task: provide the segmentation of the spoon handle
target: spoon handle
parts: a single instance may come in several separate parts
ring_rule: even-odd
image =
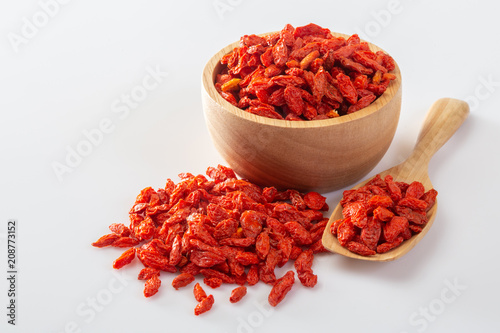
[[[431,158],[453,135],[463,123],[469,114],[469,107],[467,103],[460,100],[449,98],[443,98],[438,100],[432,105],[427,114],[421,129],[414,149],[407,161],[411,165],[421,164],[427,166]]]

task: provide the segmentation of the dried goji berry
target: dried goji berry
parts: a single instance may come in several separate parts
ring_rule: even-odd
[[[158,292],[159,288],[161,285],[161,281],[158,276],[159,275],[153,275],[145,282],[144,295],[146,297],[150,297],[154,295]]]
[[[290,234],[291,236],[297,244],[302,245],[308,245],[312,243],[312,239],[311,235],[302,225],[297,222],[293,221],[292,221],[284,223],[285,227]]]
[[[114,233],[121,237],[125,237],[129,236],[131,232],[129,228],[123,224],[121,223],[114,223],[109,226],[109,229]]]
[[[120,236],[114,233],[110,234],[108,234],[101,237],[95,242],[92,243],[92,246],[97,247],[102,247],[111,246],[115,240],[116,240],[121,237]]]
[[[245,286],[241,286],[232,290],[231,294],[229,299],[231,303],[235,303],[240,301],[246,294],[247,293],[247,289]]]
[[[204,278],[204,282],[205,284],[213,289],[215,289],[221,286],[223,282],[220,278],[219,278],[211,277],[213,278]]]
[[[200,302],[207,297],[207,296],[204,290],[199,283],[197,283],[194,285],[193,292],[194,296],[197,301]]]
[[[286,272],[284,276],[277,280],[274,284],[268,297],[268,301],[270,305],[274,307],[278,305],[285,297],[292,287],[295,281],[295,276],[294,272],[290,270]]]
[[[383,180],[380,175],[377,175],[360,188],[346,191],[340,203],[343,207],[343,219],[336,220],[331,224],[330,231],[338,240],[340,244],[355,253],[362,255],[372,255],[376,253],[384,253],[398,246],[404,241],[409,239],[415,234],[420,233],[427,222],[427,207],[435,202],[437,192],[433,188],[426,193],[422,183],[415,181],[410,184],[403,182],[396,182],[391,175],[386,175]],[[352,220],[359,221],[360,216],[367,216],[366,225],[355,224]]]
[[[213,295],[209,295],[200,302],[197,305],[194,310],[194,314],[197,316],[210,310],[212,307],[214,303],[214,299]]]
[[[187,286],[195,280],[195,277],[192,275],[188,273],[181,273],[173,279],[172,284],[172,286],[176,289]]]
[[[160,275],[160,270],[153,268],[149,267],[145,267],[139,272],[138,277],[139,280],[146,280],[150,279],[153,275]]]
[[[376,254],[377,253],[364,244],[355,241],[351,241],[347,243],[345,247],[350,251],[359,254],[363,256],[367,256]]]
[[[132,262],[135,257],[135,248],[130,248],[120,255],[113,263],[113,268],[118,269],[122,268],[123,266],[127,265]]]
[[[131,247],[113,263],[113,267],[120,268],[132,261],[135,254],[144,266],[137,278],[146,281],[144,291],[146,297],[154,296],[161,284],[160,271],[181,272],[172,281],[172,285],[176,290],[194,281],[196,275],[201,274],[206,284],[216,289],[223,283],[245,285],[253,285],[260,281],[274,285],[276,281],[275,267],[282,267],[290,260],[296,260],[298,278],[305,286],[312,287],[317,283],[317,276],[313,274],[310,265],[300,264],[306,258],[311,263],[314,254],[325,251],[320,239],[328,221],[321,212],[329,209],[325,198],[316,192],[303,194],[295,190],[280,191],[271,187],[264,189],[245,180],[237,179],[232,170],[219,165],[217,168],[207,168],[208,179],[201,175],[195,176],[190,173],[179,174],[181,181],[176,184],[168,179],[164,189],[144,188],[137,197],[133,209],[129,212],[130,228],[118,223],[110,226],[111,234],[101,237],[93,246]],[[211,300],[203,302],[207,297],[198,284],[193,290],[199,302],[197,313],[201,313],[210,307]],[[229,82],[230,78],[218,78],[222,81]],[[149,227],[154,228],[151,237]],[[282,80],[289,80],[283,76]]]

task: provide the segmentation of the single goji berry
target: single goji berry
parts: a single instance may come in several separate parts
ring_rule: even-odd
[[[131,263],[135,257],[135,248],[130,248],[121,254],[113,263],[113,268],[118,269],[122,268],[122,267]]]
[[[197,316],[210,310],[212,307],[214,303],[214,299],[213,295],[210,295],[208,296],[198,303],[194,310],[194,314]]]
[[[231,303],[235,303],[240,301],[246,294],[247,293],[247,289],[245,286],[241,286],[232,290],[231,294],[229,299]]]
[[[207,297],[207,296],[204,290],[199,283],[197,283],[194,285],[193,292],[194,296],[197,301],[200,302]]]
[[[195,280],[195,277],[192,275],[188,273],[181,273],[173,279],[172,284],[172,286],[176,289],[180,289],[178,288],[184,287],[188,285]]]
[[[161,281],[158,276],[159,275],[153,275],[145,282],[144,295],[146,297],[150,297],[154,295],[158,292],[159,288],[161,285]]]
[[[295,281],[295,276],[294,272],[290,270],[286,272],[284,276],[277,280],[274,284],[268,297],[268,301],[270,305],[274,307],[278,305],[285,297],[292,287]]]

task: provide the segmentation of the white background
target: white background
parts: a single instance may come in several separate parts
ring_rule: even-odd
[[[499,311],[498,218],[499,195],[500,89],[499,5],[495,2],[477,1],[319,1],[219,0],[197,1],[68,1],[47,7],[52,16],[45,14],[41,6],[50,0],[3,2],[0,6],[0,260],[0,332],[302,332],[310,330],[348,332],[498,332],[500,328]],[[234,306],[227,301],[232,285],[213,290],[216,302],[211,311],[197,318],[192,314],[195,303],[191,287],[176,291],[170,285],[173,275],[162,274],[163,285],[159,293],[150,299],[142,297],[143,282],[135,279],[140,267],[137,262],[115,273],[110,265],[122,250],[93,248],[89,244],[108,231],[107,226],[115,222],[128,223],[128,211],[140,190],[146,186],[163,187],[167,178],[177,179],[179,172],[204,173],[207,167],[225,163],[212,145],[202,113],[200,93],[201,72],[207,60],[221,48],[247,34],[280,30],[287,22],[297,27],[312,22],[346,34],[355,33],[387,50],[397,61],[403,74],[403,102],[398,131],[388,152],[370,176],[400,162],[410,153],[427,110],[434,101],[444,96],[468,100],[472,113],[453,138],[434,157],[428,170],[439,195],[439,210],[434,225],[422,242],[403,258],[391,263],[362,262],[330,254],[318,255],[313,267],[320,280],[313,290],[296,285],[274,312],[265,304],[270,287],[261,283],[252,287],[242,301]],[[6,237],[8,219],[18,219],[18,249],[17,326],[7,325]],[[97,128],[108,120],[109,129],[80,161],[74,160],[70,171],[58,176],[53,167],[54,163],[66,164],[69,151],[85,144],[85,133]],[[126,107],[122,99],[140,86],[151,70],[160,72],[157,83],[134,107]],[[329,206],[334,207],[343,194],[341,190],[327,194]]]

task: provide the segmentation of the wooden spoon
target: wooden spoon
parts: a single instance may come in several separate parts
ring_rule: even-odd
[[[382,178],[389,174],[393,176],[395,181],[404,181],[408,183],[415,181],[420,181],[424,186],[427,191],[433,187],[428,175],[428,165],[431,158],[457,130],[465,120],[469,113],[469,107],[466,102],[449,98],[443,98],[435,102],[428,111],[413,151],[409,157],[402,163],[381,173]],[[387,261],[394,260],[402,256],[412,249],[425,235],[433,224],[437,209],[437,200],[436,203],[428,213],[428,222],[422,231],[414,236],[410,239],[405,241],[399,246],[385,253],[368,256],[362,256],[354,253],[341,246],[336,237],[331,234],[330,229],[331,224],[338,219],[342,218],[342,207],[339,203],[335,209],[325,229],[322,239],[324,247],[330,251],[349,257],[363,260],[376,261]],[[367,180],[353,187],[355,189],[364,185],[370,180]]]

